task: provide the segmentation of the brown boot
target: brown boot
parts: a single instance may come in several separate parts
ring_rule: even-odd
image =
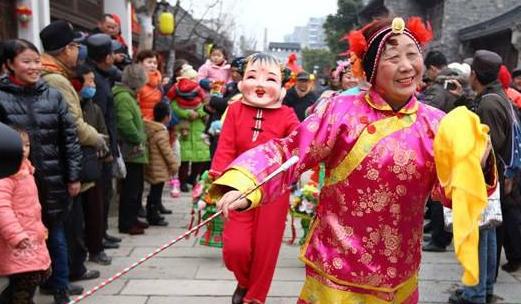
[[[247,289],[245,288],[243,288],[238,285],[237,286],[232,297],[232,304],[243,304],[243,299],[246,293],[247,293]]]

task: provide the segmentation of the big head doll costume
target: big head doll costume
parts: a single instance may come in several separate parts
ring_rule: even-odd
[[[456,254],[465,270],[463,280],[465,284],[476,284],[478,268],[477,252],[478,228],[475,222],[486,204],[486,193],[495,187],[496,177],[493,161],[487,161],[485,178],[479,160],[486,156],[487,128],[479,124],[477,116],[463,108],[442,120],[443,112],[418,102],[415,96],[416,85],[422,76],[421,46],[433,36],[418,18],[411,18],[407,24],[401,18],[376,20],[352,35],[351,51],[360,57],[361,70],[372,86],[369,91],[347,96],[335,96],[323,103],[286,138],[273,140],[244,153],[230,165],[210,189],[211,196],[221,197],[217,204],[226,214],[229,210],[268,206],[273,201],[304,172],[323,161],[326,168],[325,184],[321,191],[315,219],[308,237],[301,251],[301,259],[306,265],[306,279],[298,301],[299,304],[324,303],[418,303],[418,273],[420,264],[423,214],[426,199],[432,193],[450,207],[452,197],[455,214],[462,206],[471,212],[459,212],[461,229],[455,237]],[[265,176],[293,155],[299,156],[299,162],[286,172],[265,184],[245,200],[233,200],[239,192],[257,184]],[[467,146],[465,138],[471,140],[472,144]],[[464,174],[457,167],[466,169]],[[453,126],[465,126],[465,130]],[[485,180],[491,185],[488,189]]]
[[[242,93],[242,100],[229,105],[210,172],[212,176],[219,177],[224,170],[238,156],[245,151],[276,138],[281,138],[290,134],[298,125],[298,119],[292,109],[281,104],[285,94],[281,67],[275,58],[269,55],[258,53],[248,57],[243,79],[238,85],[239,89]],[[234,303],[264,303],[270,287],[282,239],[289,202],[289,192],[284,191],[283,195],[271,202],[269,206],[245,212],[233,212],[225,223],[223,235],[223,256],[225,264],[234,274],[238,281],[238,287],[233,299]]]

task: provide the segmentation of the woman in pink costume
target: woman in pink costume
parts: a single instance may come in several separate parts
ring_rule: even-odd
[[[299,298],[298,304],[325,303],[418,303],[418,274],[420,263],[424,204],[432,191],[450,207],[450,202],[444,196],[462,198],[447,189],[455,189],[451,181],[444,183],[443,192],[438,180],[446,181],[452,166],[440,166],[435,152],[446,145],[434,144],[440,134],[448,134],[440,121],[445,114],[416,100],[415,91],[423,73],[422,46],[433,36],[418,17],[412,17],[406,25],[402,18],[376,20],[350,35],[350,50],[360,58],[365,77],[372,86],[367,92],[348,96],[337,96],[323,103],[288,137],[274,140],[246,152],[233,162],[219,179],[215,181],[210,191],[214,196],[223,195],[218,204],[227,216],[229,210],[251,208],[264,204],[280,195],[303,172],[323,161],[327,170],[325,184],[321,191],[317,214],[308,238],[302,249],[300,258],[306,264],[306,279]],[[475,150],[472,160],[467,160],[474,170],[469,178],[476,178],[475,186],[481,188],[479,204],[480,209],[468,223],[477,223],[477,217],[486,203],[486,183],[495,185],[495,168],[486,151],[486,132],[477,132],[481,148]],[[294,154],[300,157],[298,163],[283,174],[267,183],[246,199],[234,200],[244,191],[264,178]],[[472,263],[467,263],[461,258],[465,270],[471,273],[465,279],[475,285],[477,258],[477,225],[470,225],[472,230]],[[466,122],[472,113],[461,111]],[[473,125],[479,125],[478,117],[473,117]]]

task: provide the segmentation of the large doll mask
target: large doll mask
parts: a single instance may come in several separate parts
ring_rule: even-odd
[[[282,86],[282,73],[279,65],[275,58],[265,54],[255,54],[250,56],[244,74],[243,80],[238,83],[238,87],[243,96],[243,103],[251,106],[263,108],[277,108],[281,107],[283,99],[286,93],[285,89]]]

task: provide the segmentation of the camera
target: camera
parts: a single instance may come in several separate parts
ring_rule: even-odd
[[[444,85],[444,89],[449,90],[455,90],[457,89],[457,85],[451,81],[449,80],[445,80]]]
[[[23,155],[22,142],[19,134],[15,131],[4,124],[0,123],[0,155],[2,155],[0,166],[0,178],[4,178],[16,173],[20,166],[22,159]]]

